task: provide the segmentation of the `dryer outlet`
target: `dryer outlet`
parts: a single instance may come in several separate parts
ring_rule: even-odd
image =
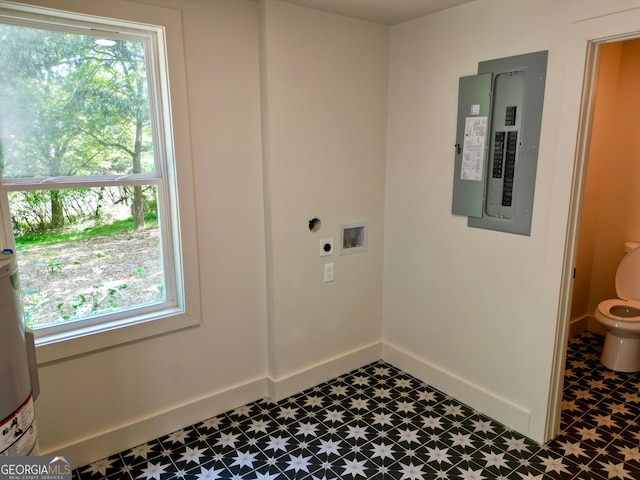
[[[326,238],[328,239],[324,239],[320,240],[319,245],[319,252],[320,256],[326,256],[333,255],[334,251],[333,240],[333,238]]]

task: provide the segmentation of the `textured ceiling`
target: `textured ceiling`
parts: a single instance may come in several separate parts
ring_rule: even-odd
[[[300,5],[319,10],[387,25],[392,25],[470,2],[475,0],[282,0],[288,3]]]

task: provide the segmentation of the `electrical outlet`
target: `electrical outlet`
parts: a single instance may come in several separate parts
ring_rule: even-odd
[[[334,263],[328,263],[324,265],[324,282],[330,282],[334,281]]]
[[[333,238],[326,238],[328,239],[324,239],[320,240],[319,246],[319,250],[320,256],[326,256],[333,255],[334,251],[333,242]]]

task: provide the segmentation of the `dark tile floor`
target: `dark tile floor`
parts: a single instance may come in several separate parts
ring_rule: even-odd
[[[547,445],[541,446],[388,364],[375,363],[279,402],[260,401],[236,409],[73,471],[75,480],[121,479],[125,480],[178,479],[198,480],[373,479],[413,480],[424,479],[500,480],[545,479],[640,479],[640,374],[613,373],[602,366],[598,360],[604,338],[587,332],[571,339],[568,350],[561,435]]]

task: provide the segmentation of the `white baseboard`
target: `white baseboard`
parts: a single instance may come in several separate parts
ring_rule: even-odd
[[[378,342],[334,358],[276,380],[266,377],[259,378],[188,402],[174,407],[88,436],[74,441],[40,450],[39,455],[60,455],[71,457],[74,469],[85,466],[93,462],[152,440],[241,406],[268,396],[277,401],[381,359],[382,345]]]
[[[150,415],[68,443],[40,451],[40,455],[60,455],[72,457],[74,469],[80,467],[228,411],[268,396],[274,400],[278,401],[381,359],[511,428],[526,435],[529,430],[530,412],[525,409],[441,368],[411,354],[396,346],[386,343],[377,342],[278,378],[262,377],[241,384]]]
[[[127,423],[66,444],[40,451],[39,455],[62,455],[66,457],[71,457],[74,469],[160,437],[167,434],[194,424],[238,407],[263,398],[267,395],[267,379],[263,377],[222,391],[214,393],[154,414]]]
[[[444,369],[389,343],[384,343],[382,359],[386,362],[415,377],[461,402],[512,429],[525,435],[529,432],[530,419],[531,415],[530,411],[479,386]]]
[[[584,316],[576,318],[570,320],[569,327],[569,338],[574,336],[587,330],[588,319],[589,317],[588,315],[584,315]]]
[[[279,401],[290,396],[320,384],[361,367],[382,359],[382,345],[379,341],[372,344],[306,368],[276,379],[268,378],[268,388],[269,396],[275,401]]]

